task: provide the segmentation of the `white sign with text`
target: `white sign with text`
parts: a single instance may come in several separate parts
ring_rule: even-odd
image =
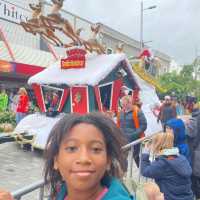
[[[28,10],[24,8],[23,10],[23,8],[3,0],[0,0],[0,18],[8,20],[15,23],[20,23],[22,21],[27,21],[31,16],[31,11],[28,11]]]

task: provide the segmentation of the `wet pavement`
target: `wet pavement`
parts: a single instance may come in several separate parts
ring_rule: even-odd
[[[33,183],[43,178],[43,164],[44,162],[43,157],[43,153],[40,151],[35,151],[33,152],[22,149],[19,144],[14,143],[16,142],[10,142],[12,143],[8,143],[0,144],[0,187],[8,190],[13,192],[23,187]],[[35,191],[23,197],[22,200],[37,200],[38,198],[39,192]]]

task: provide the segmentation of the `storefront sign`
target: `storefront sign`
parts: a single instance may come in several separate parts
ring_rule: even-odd
[[[0,72],[9,73],[9,72],[13,72],[14,70],[14,65],[13,64],[6,61],[0,60]]]
[[[10,4],[8,1],[0,0],[0,18],[16,23],[20,23],[22,21],[26,21],[30,18],[31,14],[31,11],[28,11],[28,9],[23,8],[24,5],[23,4],[21,5],[22,7],[20,7],[16,5],[14,5],[13,1],[10,0]]]
[[[84,68],[85,66],[85,57],[86,51],[82,49],[74,49],[67,51],[67,53],[68,57],[65,59],[61,59],[61,69],[79,68]]]

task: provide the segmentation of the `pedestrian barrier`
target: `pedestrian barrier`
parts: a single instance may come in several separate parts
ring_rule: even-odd
[[[15,200],[21,200],[22,196],[23,196],[29,193],[39,189],[39,193],[38,200],[43,200],[44,198],[44,187],[45,183],[44,180],[40,180],[32,184],[22,188],[11,193]]]
[[[8,142],[12,142],[16,140],[12,137],[10,135],[1,133],[0,138],[0,144]]]

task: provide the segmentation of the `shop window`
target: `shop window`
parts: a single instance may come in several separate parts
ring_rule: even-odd
[[[45,105],[47,113],[48,112],[57,112],[60,104],[61,98],[63,94],[63,89],[57,88],[46,86],[42,86],[42,91]]]
[[[110,83],[105,85],[99,86],[100,94],[100,95],[102,106],[104,110],[108,110],[110,109],[111,101],[112,85],[112,83]]]

